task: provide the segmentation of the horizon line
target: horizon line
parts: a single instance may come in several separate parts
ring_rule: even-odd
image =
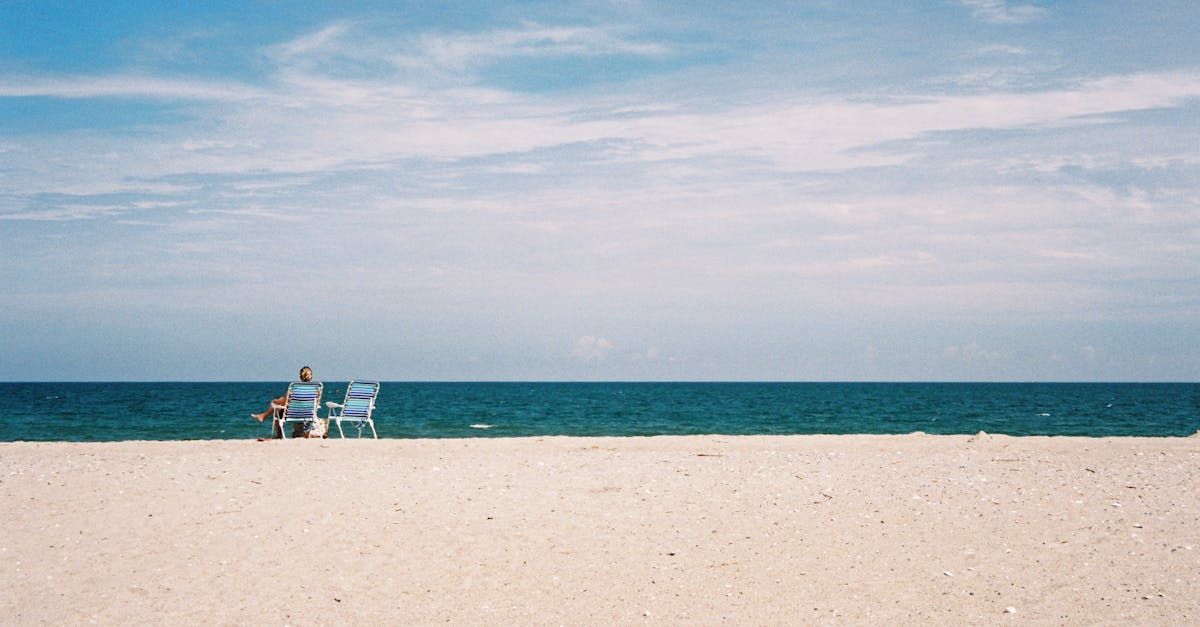
[[[348,379],[329,379],[317,382],[345,383],[351,381],[375,381],[381,383],[404,384],[1200,384],[1200,380],[1026,380],[1011,379],[977,380],[906,380],[878,379],[848,380],[734,379],[694,379],[632,380],[617,379],[607,380],[551,379],[427,379],[401,379],[352,378]],[[171,384],[191,383],[198,384],[256,383],[272,384],[290,382],[283,379],[264,379],[226,380],[214,379],[192,380],[163,380],[147,379],[101,380],[63,379],[59,380],[0,380],[0,385],[15,384],[83,383],[94,384],[135,383],[152,384],[156,383]]]

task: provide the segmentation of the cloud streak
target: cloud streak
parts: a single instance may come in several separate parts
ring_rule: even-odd
[[[898,148],[897,143],[937,133],[984,129],[999,130],[1064,124],[1090,117],[1177,106],[1200,97],[1200,74],[1174,72],[1110,76],[1062,89],[1025,93],[1001,93],[972,96],[912,96],[902,101],[874,103],[851,100],[808,100],[802,96],[782,97],[772,104],[704,111],[686,103],[675,103],[666,110],[630,115],[626,101],[597,111],[595,105],[475,90],[430,91],[368,81],[348,81],[317,77],[293,77],[275,92],[235,85],[123,77],[34,82],[0,81],[0,94],[68,98],[132,97],[218,100],[226,104],[217,115],[224,128],[201,140],[188,138],[175,147],[159,146],[173,155],[148,166],[146,172],[317,171],[401,159],[467,159],[541,151],[575,145],[594,145],[599,158],[612,161],[681,161],[708,158],[760,159],[784,171],[833,171],[898,164],[911,157],[911,148]],[[303,135],[290,131],[299,128],[309,129]]]
[[[971,9],[974,17],[988,23],[999,24],[1021,24],[1031,22],[1045,17],[1047,13],[1046,9],[1030,4],[1012,4],[1003,0],[959,0],[963,5]]]
[[[421,78],[412,71],[431,74],[425,77],[444,81],[453,73],[472,71],[502,60],[621,56],[657,58],[671,54],[671,47],[659,42],[635,40],[613,28],[527,23],[518,28],[498,29],[481,32],[429,32],[417,34],[394,35],[364,23],[339,21],[308,34],[269,48],[268,55],[282,65],[313,70],[341,60],[340,69],[404,72],[409,79]]]
[[[132,75],[113,75],[109,76],[66,76],[46,78],[38,77],[14,77],[0,78],[0,97],[40,97],[70,99],[115,98],[165,100],[186,100],[237,102],[267,98],[269,92],[259,88],[233,82],[217,82]]]
[[[553,57],[570,56],[589,57],[619,55],[654,57],[666,55],[671,52],[669,47],[660,43],[647,43],[630,40],[608,29],[580,27],[553,27],[530,25],[521,29],[495,31],[482,34],[431,34],[418,37],[416,55],[399,54],[392,59],[398,65],[406,67],[428,67],[461,69],[505,58],[522,57]]]

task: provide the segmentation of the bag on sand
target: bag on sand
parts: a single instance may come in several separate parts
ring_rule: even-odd
[[[292,437],[305,438],[325,438],[327,435],[327,421],[319,418],[310,421],[298,423],[295,428]]]

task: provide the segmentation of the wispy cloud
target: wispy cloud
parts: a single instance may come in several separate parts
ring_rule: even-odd
[[[610,341],[605,338],[586,335],[577,339],[571,353],[575,357],[587,361],[594,361],[603,360],[612,349],[613,345]]]
[[[991,44],[979,48],[977,52],[982,55],[1026,56],[1030,54],[1030,50],[1024,47],[1007,44]]]
[[[121,98],[171,100],[243,101],[265,97],[269,93],[262,89],[234,82],[216,82],[191,79],[175,79],[150,76],[128,75],[111,75],[109,76],[10,77],[0,78],[0,97],[45,97],[71,99],[102,98]]]
[[[898,156],[864,150],[882,143],[914,138],[929,133],[975,129],[1005,129],[1062,123],[1085,116],[1173,106],[1200,96],[1200,74],[1170,73],[1110,77],[1078,84],[1074,88],[1026,93],[1003,93],[974,96],[913,97],[914,102],[870,104],[856,101],[782,102],[775,105],[698,114],[652,117],[619,126],[635,130],[636,152],[648,159],[674,159],[709,154],[733,154],[766,156],[789,170],[831,170],[896,163]]]
[[[538,24],[530,23],[517,28],[499,29],[477,32],[430,32],[413,35],[392,35],[380,26],[359,22],[339,21],[311,33],[271,47],[267,53],[281,65],[308,71],[333,65],[344,72],[348,69],[435,72],[470,70],[505,59],[571,57],[595,57],[619,55],[639,57],[660,57],[671,53],[671,48],[661,42],[641,41],[613,28]]]
[[[973,365],[981,362],[987,364],[995,362],[1005,357],[1003,353],[999,351],[990,350],[983,348],[976,342],[973,341],[964,345],[956,345],[947,347],[942,353],[947,359],[964,363],[968,365]]]
[[[641,42],[624,37],[610,29],[583,27],[553,27],[538,25],[529,25],[520,29],[502,30],[479,34],[452,34],[424,35],[418,39],[415,54],[395,56],[396,63],[406,66],[431,66],[449,68],[462,68],[507,57],[600,56],[614,55],[661,56],[670,53],[670,48],[658,42]]]
[[[270,47],[269,52],[277,59],[284,60],[316,53],[327,53],[332,46],[341,47],[343,36],[352,29],[352,23],[340,19],[313,32]]]
[[[9,213],[0,211],[0,221],[42,221],[59,222],[66,221],[87,220],[122,214],[128,212],[130,208],[124,205],[104,205],[63,203],[49,208],[25,208]]]
[[[974,16],[983,21],[996,24],[1018,24],[1030,22],[1044,17],[1047,13],[1045,9],[1031,4],[1012,4],[1004,0],[959,0],[962,4],[971,9]]]

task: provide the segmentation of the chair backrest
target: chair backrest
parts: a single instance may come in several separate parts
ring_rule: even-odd
[[[351,381],[348,386],[342,414],[343,418],[358,419],[365,419],[369,418],[374,408],[380,386],[379,382],[361,381]]]
[[[323,387],[321,382],[294,382],[289,385],[287,405],[283,416],[285,420],[295,420],[299,419],[308,420],[316,417],[319,400]]]

